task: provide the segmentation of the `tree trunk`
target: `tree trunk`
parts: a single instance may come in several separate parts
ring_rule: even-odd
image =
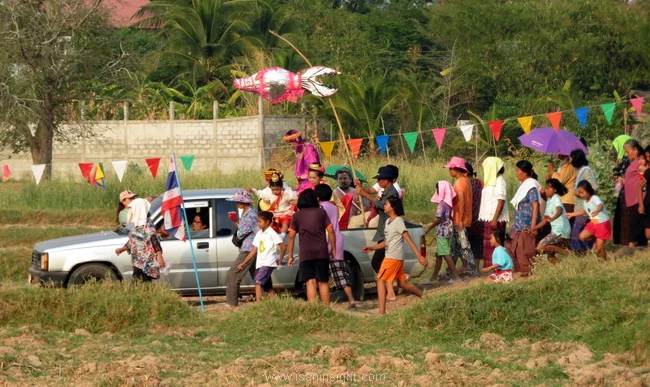
[[[35,133],[30,140],[30,148],[32,159],[34,165],[41,164],[45,164],[46,166],[43,173],[42,180],[50,180],[52,176],[52,166],[53,144],[53,140],[55,128],[55,120],[54,109],[51,102],[50,96],[46,95],[38,113],[38,121]]]

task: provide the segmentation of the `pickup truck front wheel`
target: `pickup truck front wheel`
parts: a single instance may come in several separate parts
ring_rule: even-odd
[[[68,284],[73,285],[81,285],[93,281],[117,280],[117,277],[114,271],[106,265],[99,263],[91,263],[89,264],[85,264],[78,267],[71,273]]]

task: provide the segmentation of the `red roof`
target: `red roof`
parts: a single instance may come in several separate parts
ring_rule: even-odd
[[[104,0],[104,6],[112,12],[112,25],[116,27],[123,27],[131,25],[137,21],[137,20],[131,18],[142,6],[149,3],[149,0]]]

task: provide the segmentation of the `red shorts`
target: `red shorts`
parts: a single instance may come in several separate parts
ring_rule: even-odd
[[[589,232],[593,234],[597,239],[604,240],[608,240],[612,238],[611,231],[611,223],[609,220],[601,223],[595,223],[591,221],[585,226],[584,230]]]

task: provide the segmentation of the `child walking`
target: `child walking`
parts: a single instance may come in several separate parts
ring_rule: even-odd
[[[601,199],[596,193],[590,182],[586,180],[583,180],[578,183],[576,193],[579,197],[585,200],[585,205],[583,210],[567,214],[567,218],[571,218],[585,215],[589,216],[590,220],[580,234],[580,239],[584,242],[595,241],[594,249],[596,253],[601,260],[606,260],[605,242],[612,238],[610,217],[607,212]]]
[[[338,220],[338,210],[335,204],[330,201],[332,197],[333,192],[330,186],[326,184],[318,184],[314,190],[320,203],[322,209],[324,209],[328,216],[332,225],[336,239],[336,244],[335,248],[336,254],[329,262],[330,273],[334,281],[335,287],[338,291],[343,290],[347,297],[350,309],[356,308],[355,300],[352,292],[350,276],[345,263],[343,245],[344,243],[343,236],[340,230]],[[328,247],[331,251],[331,247],[328,243]]]
[[[506,237],[504,231],[496,230],[492,232],[490,243],[493,249],[492,258],[492,265],[483,268],[482,270],[485,274],[493,270],[495,272],[488,277],[491,280],[498,283],[507,282],[513,282],[513,276],[512,272],[513,266],[513,261],[504,246]]]
[[[248,263],[257,256],[256,263],[256,271],[254,279],[256,298],[257,302],[261,301],[264,291],[271,297],[275,296],[271,275],[274,270],[282,262],[286,249],[286,247],[279,235],[270,227],[273,219],[273,214],[266,211],[262,211],[258,213],[258,220],[257,222],[259,230],[256,234],[253,240],[253,248],[242,263],[237,266],[240,271],[245,269]],[[277,247],[280,246],[280,255],[277,254]]]
[[[383,315],[386,311],[387,284],[392,286],[393,281],[397,280],[397,283],[400,288],[422,298],[422,292],[412,284],[408,283],[403,268],[403,245],[405,240],[417,257],[421,264],[426,266],[429,262],[420,253],[417,247],[409,235],[402,217],[404,213],[403,205],[401,199],[394,197],[387,198],[383,208],[384,213],[389,217],[385,224],[383,241],[377,245],[363,247],[362,251],[366,253],[383,249],[385,249],[386,254],[377,275],[377,286],[379,302],[379,313]]]
[[[558,261],[552,256],[557,253],[568,253],[569,240],[571,231],[571,227],[569,221],[566,216],[566,212],[561,197],[568,193],[568,189],[557,179],[551,178],[546,181],[546,185],[545,192],[548,199],[546,206],[545,213],[542,221],[530,229],[533,233],[548,224],[551,224],[551,233],[542,239],[538,244],[536,249],[549,253],[549,260],[554,263]]]
[[[453,236],[453,227],[452,214],[453,200],[456,195],[450,182],[442,180],[436,184],[436,191],[431,201],[437,204],[436,219],[425,231],[425,235],[437,226],[437,253],[435,266],[429,282],[436,281],[441,267],[443,258],[452,272],[453,278],[451,282],[460,280],[456,267],[451,257],[450,244],[450,240]]]

